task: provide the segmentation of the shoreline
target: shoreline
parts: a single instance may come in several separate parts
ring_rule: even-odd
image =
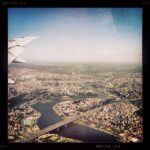
[[[114,136],[118,141],[118,142],[140,142],[142,141],[138,138],[130,135],[127,131],[128,130],[124,130],[127,132],[125,133],[126,132],[121,132],[121,130],[118,134],[116,131],[116,134],[114,130],[113,132],[111,125],[108,129],[107,125],[106,128],[104,124],[104,126],[102,125],[101,127],[97,128],[95,123],[94,122],[94,117],[93,119],[93,123],[89,124],[88,122],[88,125],[86,120],[87,120],[86,118],[88,117],[83,117],[83,118],[76,121],[74,122],[80,125],[82,125],[96,129],[96,130],[104,132]],[[54,106],[53,105],[53,109],[59,117],[60,115],[64,120],[70,117],[70,116],[68,117],[64,115],[65,116],[61,115],[64,113],[62,111],[60,114],[60,110],[57,110],[59,109],[55,106],[59,105],[62,105],[62,108],[64,104],[64,108],[66,104],[69,103],[67,104],[71,103],[72,103],[72,101],[68,101],[67,103],[66,102],[62,102],[58,103]],[[106,109],[106,111],[110,111],[106,108],[107,106],[105,105],[103,106],[98,106],[102,108],[100,110],[104,111],[102,110]],[[83,112],[74,111],[74,113],[76,114],[80,114]],[[139,109],[134,106],[132,107],[136,110],[133,111],[137,111]],[[123,102],[117,102],[115,103],[119,103],[123,105],[124,104],[126,103]],[[71,111],[71,116],[73,112],[73,111]],[[111,104],[107,104],[110,106],[111,106]],[[123,141],[122,140],[123,137]],[[69,112],[68,113],[69,115]]]

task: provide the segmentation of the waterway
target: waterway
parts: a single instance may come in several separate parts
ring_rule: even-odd
[[[102,131],[99,131],[90,127],[84,126],[85,125],[80,125],[73,123],[71,124],[65,128],[65,127],[62,128],[58,131],[53,131],[53,133],[56,133],[62,136],[70,138],[79,140],[85,143],[117,143],[117,141],[115,137],[114,136]],[[61,102],[65,100],[70,100],[70,99],[66,97],[62,99],[63,98],[58,97],[54,97],[49,100],[44,102],[38,102],[32,105],[32,107],[36,110],[41,113],[41,117],[38,119],[38,123],[37,123],[40,128],[41,129],[42,129],[48,126],[61,121],[62,120],[54,111],[52,107],[57,103]]]

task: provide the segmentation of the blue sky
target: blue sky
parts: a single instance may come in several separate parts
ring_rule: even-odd
[[[23,57],[29,61],[57,61],[90,62],[88,61],[95,62],[141,62],[142,46],[142,8],[8,8],[8,36],[9,40],[25,36],[39,36],[40,38],[31,43],[27,46],[25,50],[22,54],[22,58]]]

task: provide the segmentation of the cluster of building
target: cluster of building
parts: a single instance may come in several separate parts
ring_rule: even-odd
[[[82,86],[87,80],[82,77],[85,75],[75,76],[73,75],[75,74],[68,75],[62,74],[62,75],[55,73],[51,73],[45,72],[45,73],[38,71],[33,70],[33,73],[29,68],[29,73],[28,71],[27,73],[28,69],[25,69],[24,75],[22,75],[22,70],[20,74],[19,69],[11,73],[13,74],[17,74],[15,73],[18,72],[18,76],[16,75],[14,79],[11,74],[10,77],[11,78],[15,81],[15,85],[9,85],[8,89],[9,99],[11,99],[14,95],[14,97],[27,93],[28,98],[25,99],[32,99],[29,97],[33,97],[35,94],[36,99],[39,99],[39,97],[46,98],[50,98],[50,96],[67,96],[82,95],[84,96],[89,94],[92,95],[93,94],[93,90],[84,88],[82,88]]]
[[[138,142],[142,141],[142,118],[135,113],[135,112],[139,110],[139,109],[131,104],[122,102],[115,102],[117,103],[108,104],[108,105],[103,107],[99,113],[92,114],[90,117],[85,118],[86,121],[84,122],[89,124],[91,123],[95,125],[95,128],[109,132],[117,137],[120,141],[125,142],[134,142],[136,138],[136,142]]]
[[[108,93],[109,92],[123,99],[131,100],[136,99],[142,99],[142,91],[136,90],[137,89],[133,90],[132,90],[128,88],[118,88],[114,89],[108,89]]]
[[[77,114],[81,114],[79,113],[85,112],[89,110],[93,109],[102,105],[102,100],[99,98],[91,98],[87,99],[79,100],[71,101],[67,101],[62,103],[64,104],[60,103],[59,103],[53,106],[53,108],[58,115],[61,116],[71,116]]]
[[[32,108],[28,103],[25,103],[18,106],[17,106],[10,110],[8,110],[8,140],[11,142],[22,139],[29,135],[30,134],[35,132],[39,130],[39,127],[37,125],[37,120],[41,115],[41,114]]]
[[[142,116],[138,116],[135,112],[140,110],[142,112],[142,104],[140,100],[142,100],[142,77],[140,73],[128,73],[123,71],[114,73],[110,72],[103,72],[95,74],[78,73],[78,74],[74,72],[70,74],[49,72],[45,70],[41,71],[37,69],[21,68],[14,67],[9,73],[9,77],[15,81],[15,85],[8,85],[8,107],[10,101],[17,101],[18,103],[14,108],[8,108],[8,137],[10,141],[23,138],[29,133],[39,130],[36,124],[36,120],[41,116],[31,107],[31,104],[39,100],[49,99],[53,96],[57,96],[64,97],[62,96],[76,97],[80,96],[86,97],[85,99],[72,101],[68,101],[61,103],[56,104],[53,108],[59,116],[68,117],[80,114],[87,111],[99,107],[103,106],[100,112],[92,115],[81,119],[80,122],[95,128],[99,130],[104,130],[116,136],[120,141],[125,142],[138,142],[142,140]],[[99,98],[89,98],[92,96],[99,97],[97,91],[97,95],[95,94],[97,90],[101,90],[107,95],[104,101]],[[120,101],[120,100],[139,100],[132,103],[132,104],[122,102],[107,104],[116,100]],[[23,101],[22,105],[18,104]],[[135,103],[135,105],[131,105]]]
[[[64,137],[57,134],[52,134],[49,133],[45,134],[33,140],[35,141],[32,142],[37,143],[81,143],[81,141],[74,139]]]
[[[76,95],[84,96],[96,96],[95,92],[98,88],[99,89],[103,91],[106,91],[119,97],[125,99],[142,99],[142,76],[141,74],[121,72],[111,73],[113,72],[100,73],[95,75],[87,74],[73,74],[75,73],[69,74],[62,74],[51,72],[53,73],[46,71],[40,71],[36,69],[19,68],[15,70],[13,68],[9,76],[14,80],[15,80],[15,86],[12,85],[12,86],[8,91],[9,96],[12,97],[11,94],[12,95],[16,96],[18,92],[21,96],[21,93],[35,93],[37,97],[39,96],[41,92],[40,93],[41,88],[42,90],[46,89],[45,92],[45,98],[49,98],[49,96],[78,96]],[[15,89],[14,91],[11,89]]]
[[[106,132],[110,133],[117,137],[118,140],[122,142],[141,142],[142,140],[142,119],[136,112],[140,110],[135,106],[129,103],[122,102],[118,102],[107,104],[104,105],[104,102],[99,99],[87,99],[78,101],[71,102],[73,101],[64,102],[56,104],[54,107],[55,112],[60,116],[64,117],[64,118],[68,117],[75,116],[89,110],[93,109],[97,107],[101,107],[100,111],[92,114],[92,115],[83,118],[79,120],[79,123],[95,128],[98,130],[102,130]]]

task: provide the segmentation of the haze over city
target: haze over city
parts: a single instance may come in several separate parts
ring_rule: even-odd
[[[18,8],[9,8],[8,13],[8,40],[28,36],[39,36],[40,38],[34,41],[26,47],[24,51],[20,56],[24,58],[29,62],[49,61],[50,62],[96,62],[119,63],[142,63],[142,9],[138,8]]]
[[[8,64],[12,64],[8,67],[8,141],[10,143],[91,143],[112,143],[116,144],[125,143],[143,143],[143,95],[142,52],[142,8],[8,8],[8,39],[12,41],[8,41]]]

